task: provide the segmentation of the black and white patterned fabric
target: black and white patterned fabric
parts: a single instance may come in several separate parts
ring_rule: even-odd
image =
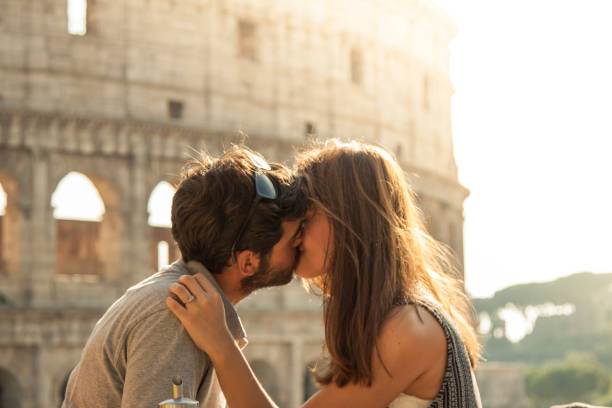
[[[447,364],[442,385],[436,397],[429,406],[429,408],[482,408],[480,396],[477,384],[471,366],[470,360],[465,346],[454,323],[442,309],[431,304],[421,302],[420,305],[430,311],[443,328],[447,341]],[[397,302],[400,304],[405,304],[409,302]]]

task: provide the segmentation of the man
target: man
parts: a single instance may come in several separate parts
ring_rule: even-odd
[[[96,325],[69,380],[63,407],[109,407],[152,408],[170,397],[172,376],[182,376],[185,396],[200,401],[200,407],[225,407],[225,402],[208,357],[195,346],[179,321],[165,305],[168,289],[181,275],[202,272],[221,293],[225,304],[226,322],[237,342],[244,348],[246,337],[234,305],[257,288],[289,283],[297,258],[297,248],[300,243],[300,217],[305,211],[305,203],[301,192],[292,185],[292,174],[282,165],[268,166],[260,156],[244,147],[235,146],[216,159],[204,154],[200,160],[186,165],[172,203],[172,232],[181,252],[182,259],[132,287],[110,307]]]

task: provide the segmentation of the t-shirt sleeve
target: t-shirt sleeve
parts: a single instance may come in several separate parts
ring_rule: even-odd
[[[195,400],[203,380],[211,366],[208,356],[196,347],[178,319],[168,309],[164,309],[153,313],[140,321],[129,331],[126,342],[122,351],[123,355],[117,357],[125,366],[125,379],[121,407],[138,408],[146,408],[157,407],[160,402],[171,398],[171,381],[174,376],[178,375],[182,377],[183,383],[183,396]]]

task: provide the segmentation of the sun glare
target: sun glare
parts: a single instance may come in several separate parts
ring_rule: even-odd
[[[451,44],[451,79],[456,92],[452,99],[453,138],[460,182],[471,191],[464,204],[465,220],[464,233],[466,284],[469,292],[476,297],[491,296],[496,290],[522,282],[546,281],[581,271],[612,272],[612,263],[608,254],[609,232],[612,227],[612,189],[601,187],[609,184],[608,175],[612,173],[612,162],[609,158],[612,123],[608,120],[612,85],[612,54],[601,51],[608,49],[612,31],[609,21],[612,3],[595,0],[585,0],[579,3],[557,2],[553,0],[504,2],[500,0],[435,0],[458,24],[458,34]]]

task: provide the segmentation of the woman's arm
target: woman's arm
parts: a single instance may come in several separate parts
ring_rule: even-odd
[[[440,383],[443,375],[446,357],[446,340],[441,327],[425,323],[417,319],[404,308],[404,312],[393,313],[382,328],[378,343],[383,365],[375,350],[372,357],[373,383],[369,386],[350,384],[340,388],[333,384],[326,386],[302,406],[306,408],[341,407],[361,408],[385,407],[402,392],[421,381],[434,367],[439,373]],[[182,285],[172,285],[169,291],[185,302],[192,293],[196,299],[184,307],[170,296],[167,300],[168,307],[181,321],[197,346],[208,354],[215,367],[218,378],[229,405],[233,408],[262,408],[277,407],[259,383],[226,326],[223,304],[220,295],[210,282],[201,275],[181,277],[179,281]],[[412,394],[426,399],[436,395],[439,383],[434,388],[421,394],[419,388]]]

